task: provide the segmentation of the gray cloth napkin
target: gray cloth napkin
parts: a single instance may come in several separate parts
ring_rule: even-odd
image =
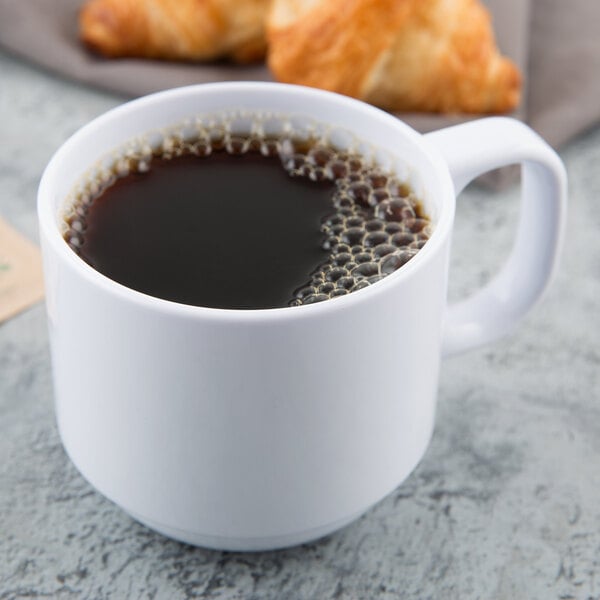
[[[486,0],[493,17],[496,34],[501,50],[516,62],[524,76],[525,88],[521,104],[513,116],[526,121],[552,145],[557,146],[600,120],[600,2],[587,0]],[[236,80],[272,80],[264,65],[237,66],[224,63],[212,64],[187,64],[131,59],[105,60],[86,51],[77,40],[77,14],[83,0],[28,0],[24,1],[0,0],[0,46],[67,77],[127,96],[138,96],[163,89],[201,82]],[[412,114],[397,115],[420,131],[428,131],[466,120],[471,117]]]

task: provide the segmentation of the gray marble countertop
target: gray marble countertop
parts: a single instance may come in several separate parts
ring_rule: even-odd
[[[515,334],[494,345],[444,362],[442,370],[436,428],[431,445],[420,465],[404,484],[354,524],[316,543],[279,552],[244,554],[206,551],[171,541],[142,527],[90,488],[67,459],[56,431],[44,306],[39,305],[0,325],[0,599],[56,598],[357,599],[361,598],[598,600],[600,596],[600,169],[600,128],[576,139],[561,152],[570,174],[570,212],[563,260],[558,276],[544,299]],[[55,78],[5,55],[0,55],[0,215],[30,239],[37,240],[35,201],[38,179],[51,154],[79,126],[123,100]],[[451,297],[458,297],[484,282],[508,252],[518,209],[518,193],[514,188],[499,194],[471,187],[460,197],[451,274]]]

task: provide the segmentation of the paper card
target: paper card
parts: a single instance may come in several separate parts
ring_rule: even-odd
[[[0,324],[43,298],[44,294],[41,255],[38,247],[16,231],[0,218]]]

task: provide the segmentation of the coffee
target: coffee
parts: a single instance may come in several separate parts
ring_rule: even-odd
[[[146,294],[186,304],[228,309],[257,309],[309,304],[333,298],[367,287],[395,271],[413,257],[430,236],[431,223],[408,185],[354,148],[339,149],[326,135],[286,128],[275,134],[250,128],[248,133],[232,133],[223,120],[163,134],[153,145],[147,140],[123,151],[86,179],[69,204],[65,216],[64,239],[83,260],[111,279]]]

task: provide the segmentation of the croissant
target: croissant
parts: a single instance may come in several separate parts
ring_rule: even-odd
[[[510,111],[518,105],[520,92],[520,75],[514,63],[498,54],[489,14],[478,0],[274,0],[267,24],[268,62],[271,70],[280,81],[317,87],[356,97],[392,111],[426,111],[448,113],[498,113]]]
[[[108,57],[120,57],[124,56],[203,61],[226,57],[243,63],[263,59],[266,49],[264,26],[270,0],[90,0],[82,9],[79,16],[80,34],[83,41],[94,50]]]

